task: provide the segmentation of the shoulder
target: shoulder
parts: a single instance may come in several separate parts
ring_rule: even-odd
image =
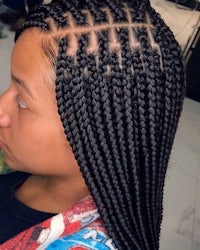
[[[102,250],[117,250],[117,249],[114,245],[112,239],[107,236],[101,229],[96,229],[92,227],[86,227],[75,233],[74,234],[65,236],[60,239],[59,239],[52,243],[47,247],[47,250],[59,249],[59,250],[63,249],[68,250],[97,250],[95,249]]]

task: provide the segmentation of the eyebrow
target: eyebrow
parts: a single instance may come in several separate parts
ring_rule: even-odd
[[[32,98],[33,98],[33,96],[30,90],[24,82],[25,81],[23,81],[12,74],[11,73],[11,77],[13,81],[23,87],[28,95]]]

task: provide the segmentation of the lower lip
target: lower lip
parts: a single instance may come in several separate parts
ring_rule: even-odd
[[[4,148],[5,146],[5,145],[1,140],[0,142],[0,148]]]

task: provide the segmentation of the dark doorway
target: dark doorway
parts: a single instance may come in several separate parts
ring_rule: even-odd
[[[187,85],[186,96],[196,101],[200,102],[200,27],[198,27],[197,31],[191,43],[191,44],[185,54],[186,69],[187,75]]]

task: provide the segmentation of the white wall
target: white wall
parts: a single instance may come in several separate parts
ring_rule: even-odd
[[[12,50],[12,49],[14,42],[14,33],[9,32],[7,28],[5,26],[4,33],[7,37],[2,39],[0,39],[0,93],[1,93],[9,86],[10,80],[10,57]]]

